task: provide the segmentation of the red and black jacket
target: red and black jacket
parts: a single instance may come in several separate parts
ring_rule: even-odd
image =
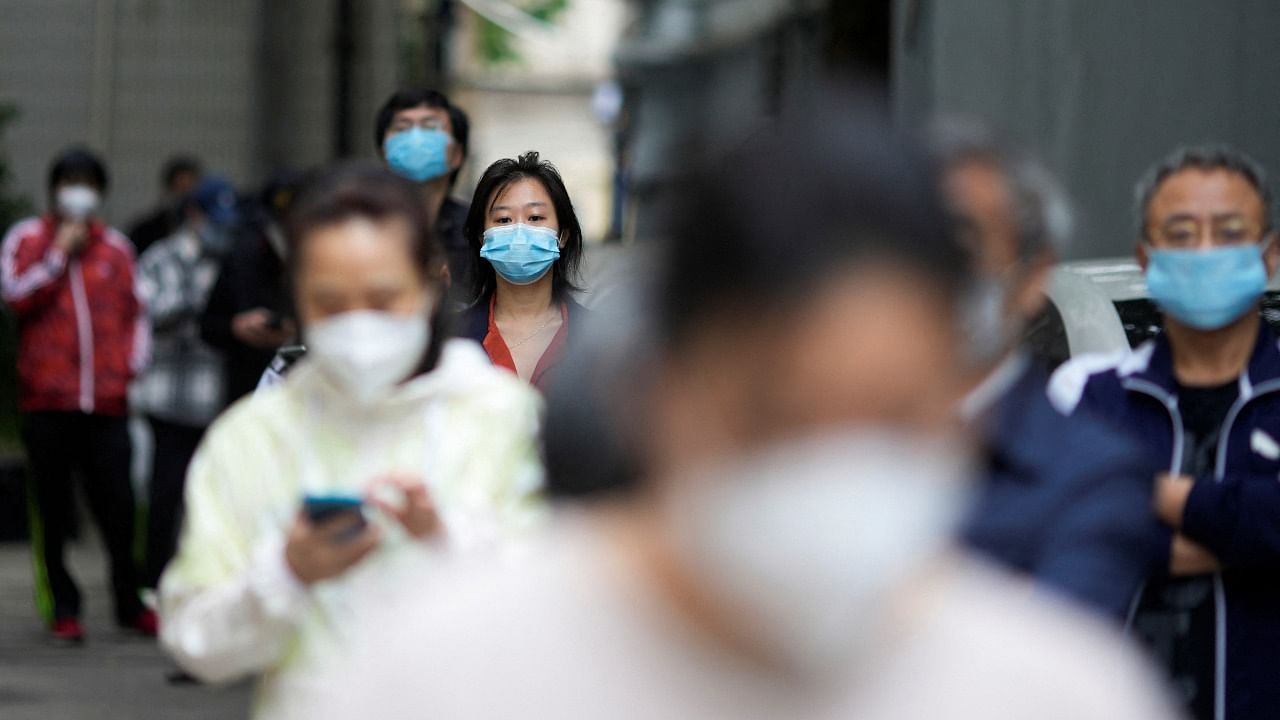
[[[87,241],[78,253],[69,257],[53,245],[58,221],[51,215],[17,222],[6,234],[0,247],[0,292],[18,319],[18,353],[19,404],[21,411],[77,411],[119,416],[126,414],[128,384],[145,363],[149,347],[149,331],[134,282],[134,259],[131,245],[121,233],[95,220],[89,226]]]

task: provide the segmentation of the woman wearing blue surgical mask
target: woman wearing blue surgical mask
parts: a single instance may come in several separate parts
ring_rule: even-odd
[[[442,327],[443,286],[436,271],[442,255],[414,186],[377,166],[351,165],[323,175],[294,203],[288,223],[290,284],[308,352],[281,385],[234,405],[209,429],[187,477],[187,519],[177,554],[160,581],[162,644],[188,672],[210,683],[260,675],[254,718],[311,716],[297,708],[328,699],[322,688],[341,688],[328,674],[346,651],[354,606],[400,576],[428,573],[442,552],[500,543],[537,517],[541,469],[535,446],[538,398],[526,385],[494,367],[473,343],[448,339]]]
[[[480,180],[463,230],[477,259],[472,305],[463,315],[460,335],[481,342],[492,363],[513,372],[539,389],[544,389],[552,372],[586,313],[572,297],[582,252],[582,232],[560,174],[549,162],[541,161],[537,152],[530,152],[513,159],[498,160],[489,167]]]

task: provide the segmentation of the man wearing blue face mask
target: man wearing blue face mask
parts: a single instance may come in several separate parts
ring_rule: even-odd
[[[1132,626],[1166,667],[1194,718],[1232,720],[1273,717],[1280,704],[1280,686],[1273,677],[1280,660],[1280,586],[1273,579],[1280,562],[1280,349],[1275,336],[1259,316],[1258,305],[1276,263],[1270,192],[1262,169],[1249,157],[1223,146],[1180,149],[1152,169],[1138,185],[1137,203],[1140,237],[1137,253],[1152,298],[1164,313],[1164,333],[1132,352],[1114,357],[1081,357],[1062,367],[1051,384],[1051,396],[1062,411],[1091,410],[1132,434],[1149,449],[1158,529],[1152,529],[1163,555],[1133,607]]]
[[[443,271],[450,288],[449,297],[457,305],[467,302],[474,272],[473,256],[461,231],[467,215],[468,205],[451,197],[450,193],[467,155],[469,134],[469,121],[466,113],[438,91],[420,88],[400,90],[390,97],[379,110],[375,120],[375,139],[380,155],[392,171],[416,183],[421,187],[423,200],[446,254],[447,264]]]

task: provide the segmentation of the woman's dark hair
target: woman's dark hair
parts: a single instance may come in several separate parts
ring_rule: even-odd
[[[308,238],[318,229],[354,218],[366,218],[377,222],[403,218],[410,226],[410,250],[415,266],[425,282],[435,282],[434,309],[430,321],[432,330],[431,341],[417,373],[429,371],[437,364],[444,339],[448,337],[447,314],[443,297],[443,283],[436,281],[445,258],[417,187],[378,164],[365,161],[355,161],[341,164],[310,177],[291,206],[285,223],[288,243],[288,278],[295,288]]]
[[[549,161],[542,161],[536,151],[530,151],[514,159],[503,159],[495,162],[488,167],[479,181],[462,231],[471,249],[475,266],[472,299],[474,303],[485,302],[493,293],[496,283],[496,274],[491,264],[480,257],[487,214],[501,193],[518,180],[535,179],[541,183],[550,197],[557,216],[560,238],[563,242],[560,255],[552,270],[552,298],[558,302],[565,300],[569,292],[580,290],[575,281],[578,277],[583,245],[582,231],[563,181],[558,171]]]
[[[83,147],[74,147],[60,153],[54,160],[49,168],[47,188],[51,196],[57,184],[70,180],[87,181],[95,186],[99,192],[105,194],[108,187],[109,178],[105,165],[95,153]]]
[[[387,99],[379,110],[375,118],[375,147],[381,151],[386,135],[396,114],[401,111],[423,106],[445,110],[449,117],[452,130],[452,136],[461,150],[464,161],[468,154],[469,144],[469,119],[465,111],[450,102],[446,95],[436,90],[427,88],[411,88],[399,90]],[[450,184],[451,189],[455,182],[461,168],[450,173]]]

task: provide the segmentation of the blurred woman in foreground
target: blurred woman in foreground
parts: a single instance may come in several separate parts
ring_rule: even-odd
[[[582,252],[582,231],[563,182],[557,170],[533,151],[514,159],[500,160],[490,165],[479,181],[463,231],[477,257],[473,304],[463,315],[460,335],[480,342],[494,364],[507,369],[540,389],[545,389],[549,373],[560,360],[584,318],[585,311],[572,297]]]
[[[550,392],[547,437],[551,487],[600,492],[610,485],[575,476],[613,468],[623,474],[611,497],[582,512],[565,509],[536,555],[517,568],[459,568],[447,583],[416,582],[378,606],[414,616],[394,629],[362,624],[343,700],[319,717],[440,718],[861,718],[1154,718],[1167,714],[1141,664],[1104,628],[1055,605],[1044,605],[998,571],[956,554],[950,539],[962,511],[972,451],[952,418],[961,387],[957,309],[969,282],[966,257],[948,237],[928,168],[875,120],[838,106],[800,109],[802,121],[752,141],[749,156],[704,171],[675,195],[684,199],[654,292],[654,333],[631,344],[604,348],[601,362],[570,366],[572,382]],[[557,463],[606,448],[610,429],[633,462]],[[643,312],[599,310],[610,329],[628,326]],[[583,400],[603,399],[600,413],[557,412],[558,405]]]
[[[200,679],[216,683],[261,673],[254,717],[277,719],[341,691],[340,683],[319,680],[350,641],[351,607],[360,593],[378,594],[379,583],[402,573],[419,574],[438,550],[494,541],[527,520],[542,476],[535,448],[537,395],[509,374],[494,369],[474,344],[446,340],[441,327],[442,288],[434,270],[443,262],[418,195],[409,183],[373,166],[350,165],[321,176],[297,202],[289,220],[290,272],[298,316],[309,350],[281,386],[235,405],[211,428],[191,466],[187,494],[188,515],[177,556],[161,583],[162,643],[181,665]]]

